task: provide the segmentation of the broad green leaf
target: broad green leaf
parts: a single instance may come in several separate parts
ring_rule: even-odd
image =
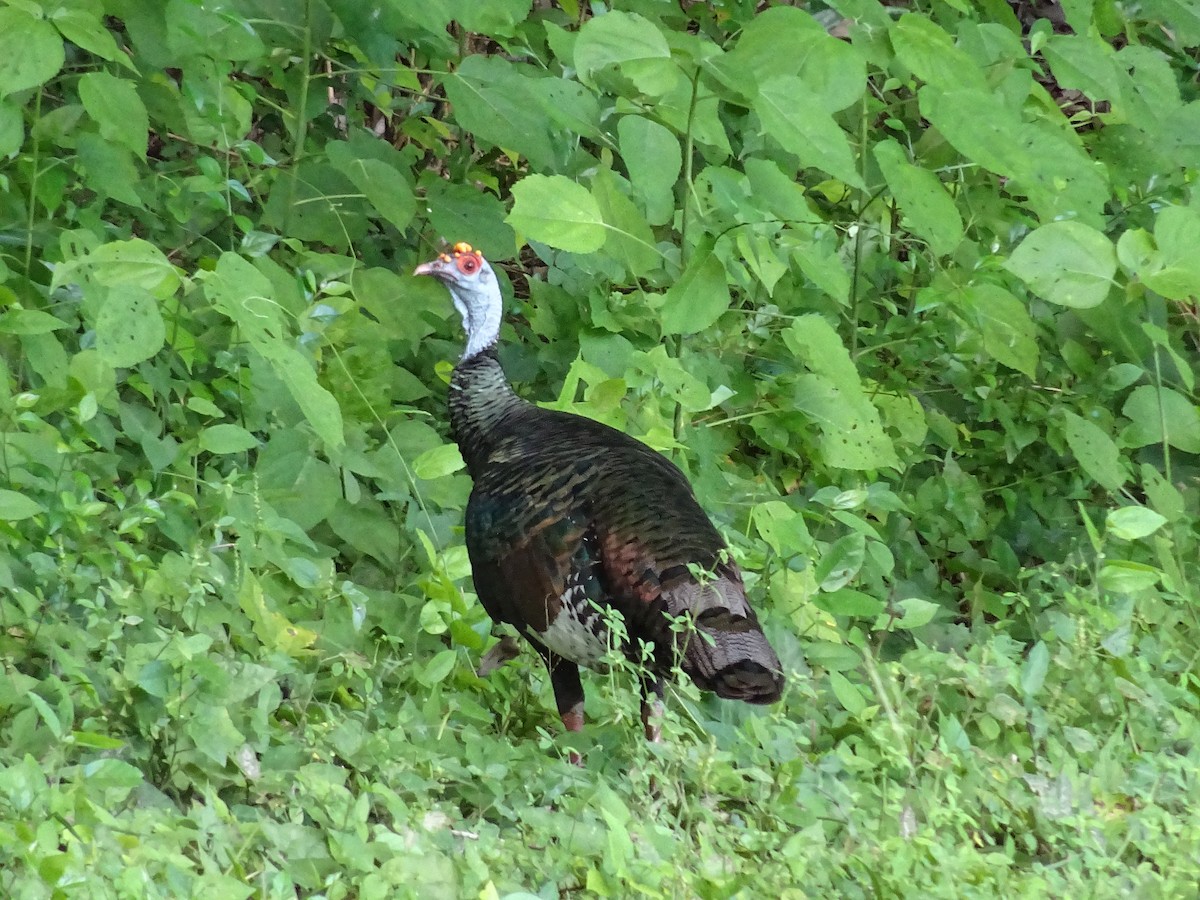
[[[1054,34],[1049,37],[1042,52],[1049,63],[1057,81],[1062,87],[1082,91],[1092,102],[1109,101],[1120,107],[1122,98],[1122,84],[1124,73],[1117,64],[1112,46],[1096,35]]]
[[[453,19],[467,31],[496,36],[505,36],[514,34],[514,26],[526,20],[530,13],[530,5],[527,0],[489,0],[485,3],[481,3],[476,0],[448,0],[446,6]]]
[[[518,250],[517,241],[513,228],[505,222],[506,211],[503,204],[496,196],[469,185],[452,183],[427,172],[420,180],[420,186],[423,190],[430,220],[436,231],[452,242],[465,241],[480,249],[489,258],[498,260],[515,256]]]
[[[15,491],[0,488],[0,520],[11,521],[20,521],[47,511],[41,503]]]
[[[79,81],[80,97],[88,114],[99,126],[101,137],[126,146],[138,157],[145,157],[149,124],[148,113],[131,80],[113,76],[105,72],[91,72],[83,74]]]
[[[865,539],[862,533],[853,532],[836,540],[821,557],[814,571],[814,577],[823,592],[833,592],[843,588],[858,576],[862,568],[865,557]]]
[[[964,238],[962,220],[952,199],[936,175],[932,172],[911,164],[899,144],[890,139],[877,144],[873,151],[890,189],[911,229],[918,235],[928,240],[932,251],[939,256],[950,254]]]
[[[10,102],[0,99],[0,160],[18,153],[24,141],[25,135],[23,118],[20,110]]]
[[[1006,106],[990,91],[978,88],[958,88],[936,89],[926,87],[919,92],[920,111],[963,156],[995,173],[1011,177],[1026,170],[1028,166],[1019,149],[1022,124],[1020,117]],[[987,115],[980,115],[979,110],[987,110]]]
[[[1101,589],[1112,592],[1132,594],[1154,587],[1162,576],[1162,572],[1154,567],[1138,562],[1123,560],[1109,560],[1104,563],[1099,572],[1098,581]]]
[[[95,346],[102,358],[111,365],[118,368],[133,366],[154,356],[165,344],[166,328],[155,296],[149,292],[133,285],[107,290],[95,322]]]
[[[796,228],[797,236],[786,235],[783,242],[789,251],[792,262],[819,288],[843,306],[848,305],[851,286],[851,278],[846,263],[838,251],[834,234],[830,229],[821,226],[816,228]]]
[[[972,319],[983,335],[985,350],[997,361],[1032,378],[1036,377],[1039,354],[1036,329],[1025,304],[998,285],[987,283],[968,285],[962,292],[962,300]]]
[[[369,203],[352,181],[329,163],[313,159],[302,162],[294,169],[275,180],[264,207],[262,223],[288,237],[327,244],[342,249],[348,242],[359,241],[369,230],[368,210]]]
[[[619,11],[609,12],[589,18],[580,29],[574,48],[574,64],[580,81],[588,85],[594,85],[593,76],[604,67],[639,60],[670,58],[670,49],[664,36],[654,23],[638,14]]]
[[[543,81],[523,74],[529,68],[515,65],[502,57],[478,54],[467,57],[458,68],[443,79],[448,98],[454,106],[454,117],[459,126],[478,138],[527,157],[535,169],[552,169],[557,155],[555,142],[549,128],[541,92],[536,89],[535,81]]]
[[[214,270],[205,280],[206,293],[218,309],[238,325],[252,342],[260,343],[283,332],[285,327],[281,308],[274,298],[274,290],[269,279],[250,262],[236,253],[226,252],[221,255]]]
[[[787,263],[777,254],[778,242],[763,234],[745,229],[738,231],[736,245],[743,261],[761,283],[769,296],[773,295],[774,289],[779,280],[788,270]]]
[[[813,374],[796,378],[792,396],[797,409],[809,417],[820,433],[818,445],[825,463],[836,468],[864,469],[895,468],[899,465],[891,440],[883,431],[878,412],[867,398],[855,365],[837,333],[823,318],[815,314],[799,317],[784,334],[785,344]]]
[[[866,708],[867,704],[859,688],[848,680],[845,676],[835,671],[829,673],[830,686],[838,701],[846,711],[855,716],[861,715]]]
[[[1160,255],[1153,271],[1139,272],[1139,277],[1152,290],[1170,299],[1187,302],[1200,294],[1200,253],[1196,252],[1200,244],[1200,212],[1188,207],[1170,206],[1159,213],[1154,225],[1154,238]]]
[[[769,79],[762,84],[753,104],[766,132],[786,150],[796,155],[803,165],[818,168],[849,185],[862,188],[863,184],[855,166],[855,159],[846,135],[828,112],[811,97],[805,85],[798,77],[785,75]]]
[[[905,13],[891,29],[891,41],[899,61],[919,78],[927,83],[951,89],[987,90],[987,83],[982,71],[969,56],[956,46],[952,38],[929,16],[916,13]]]
[[[674,188],[680,176],[682,161],[679,139],[668,129],[651,119],[636,115],[626,115],[619,120],[617,128],[621,156],[633,186],[640,196],[649,225],[663,225],[669,221],[674,212]]]
[[[1086,474],[1107,490],[1116,492],[1125,484],[1129,476],[1122,462],[1120,451],[1111,438],[1099,426],[1067,410],[1065,414],[1065,436],[1069,447]]]
[[[413,472],[418,478],[430,480],[448,475],[458,471],[464,467],[464,463],[458,447],[452,444],[444,444],[427,450],[418,456],[413,462]]]
[[[403,231],[411,221],[416,211],[416,201],[407,174],[378,159],[362,158],[355,155],[349,143],[332,141],[325,146],[327,156],[336,168],[352,181],[378,213],[397,229]]]
[[[783,75],[797,76],[805,84],[807,92],[821,108],[830,113],[846,109],[861,97],[866,85],[865,61],[857,47],[832,37],[813,15],[804,10],[788,6],[770,6],[746,23],[733,50],[724,56],[706,60],[705,68],[738,97],[752,97],[761,84],[773,77]]]
[[[662,265],[662,256],[655,245],[654,236],[649,225],[630,198],[622,192],[617,176],[610,169],[601,169],[594,177],[592,193],[608,230],[608,236],[604,247],[605,255],[619,262],[634,279],[640,278]]]
[[[895,604],[902,612],[901,617],[893,623],[891,627],[908,630],[919,628],[931,622],[941,608],[936,603],[920,598],[910,598],[899,601]]]
[[[457,657],[457,650],[447,649],[439,652],[428,661],[417,675],[417,680],[425,686],[430,687],[445,680],[453,670]]]
[[[1145,538],[1157,531],[1167,522],[1166,518],[1148,507],[1130,506],[1109,511],[1106,518],[1106,532],[1118,538],[1129,541]]]
[[[345,441],[341,409],[336,399],[318,380],[311,361],[295,347],[278,340],[264,340],[255,344],[255,350],[268,361],[276,375],[280,377],[311,427],[328,448],[335,449],[344,445]]]
[[[814,605],[834,615],[873,617],[880,615],[885,609],[884,601],[861,591],[844,587],[833,591],[820,593],[813,600]]]
[[[241,426],[233,424],[217,424],[203,429],[199,435],[199,445],[201,449],[216,454],[227,454],[240,453],[259,447],[259,442],[251,433]]]
[[[1150,463],[1143,463],[1139,468],[1142,487],[1153,508],[1165,517],[1168,521],[1177,522],[1186,516],[1186,504],[1181,492],[1156,469]]]
[[[663,335],[694,334],[711,327],[729,307],[731,299],[724,267],[709,247],[705,249],[698,249],[685,271],[666,294],[661,312]]]
[[[1023,695],[1028,698],[1036,697],[1041,691],[1049,668],[1050,658],[1049,650],[1045,642],[1039,640],[1030,651],[1024,663],[1021,668],[1020,685]]]
[[[588,190],[563,175],[546,176],[533,174],[521,179],[512,188],[513,208],[505,220],[528,238],[572,253],[590,253],[599,250],[605,243],[607,232],[598,204]]]
[[[1148,444],[1165,442],[1188,453],[1200,453],[1200,413],[1187,397],[1171,389],[1145,385],[1134,388],[1122,408],[1122,413],[1133,422],[1122,436],[1129,446],[1140,447]]]
[[[1115,250],[1110,240],[1103,234],[1081,223],[1066,221],[1047,224],[1030,233],[1015,250],[1004,266],[1024,281],[1032,291],[1048,301],[1068,307],[1088,308],[1099,305],[1107,297],[1117,265]]]
[[[101,196],[110,198],[135,208],[142,208],[143,202],[138,190],[140,175],[133,156],[126,146],[104,139],[97,133],[86,132],[79,135],[77,140],[79,161],[82,165],[86,186]]]
[[[110,31],[105,28],[102,19],[104,12],[102,5],[84,3],[77,6],[66,2],[49,10],[50,21],[68,41],[105,60],[118,63],[131,72],[136,72],[136,68],[130,60],[129,55],[120,51]]]
[[[227,761],[246,740],[234,724],[227,706],[214,704],[199,704],[196,710],[184,723],[183,730],[194,741],[196,749],[222,767]]]
[[[788,504],[778,499],[757,504],[752,511],[751,518],[760,537],[777,555],[786,558],[799,554],[811,552],[813,543],[802,515]]]
[[[171,296],[182,283],[176,268],[159,249],[147,241],[135,238],[130,240],[105,243],[81,258],[56,268],[52,285],[58,287],[70,283],[81,275],[112,289],[137,288],[150,293],[161,300]]]
[[[20,9],[12,7],[0,8],[0,98],[42,84],[57,74],[62,67],[65,59],[63,42],[53,27],[43,20],[37,19]]]
[[[15,334],[42,334],[65,328],[71,327],[68,323],[42,310],[10,309],[0,314],[0,333]]]

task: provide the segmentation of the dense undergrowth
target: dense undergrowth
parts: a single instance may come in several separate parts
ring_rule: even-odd
[[[881,6],[868,0],[757,11],[751,2],[559,4],[318,0],[8,0],[0,6],[0,656],[0,886],[3,897],[785,896],[1187,896],[1200,880],[1199,419],[1195,386],[1200,288],[1200,19],[1186,2],[1065,2],[1048,21],[1001,2]],[[615,423],[675,458],[730,541],[790,679],[783,703],[756,711],[674,688],[662,746],[643,744],[629,677],[591,675],[587,731],[561,737],[541,666],[528,654],[482,679],[476,673],[490,625],[472,594],[459,523],[470,484],[445,436],[445,381],[462,339],[444,289],[406,274],[444,239],[471,241],[502,266],[510,302],[503,359],[521,394]]]

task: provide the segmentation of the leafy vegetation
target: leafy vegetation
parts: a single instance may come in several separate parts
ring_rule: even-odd
[[[578,4],[241,0],[7,0],[0,8],[0,530],[0,893],[7,897],[559,896],[1186,895],[1199,879],[1200,427],[1195,381],[1200,333],[1200,18],[1186,2],[1064,2],[1059,21],[1023,19],[1025,4],[938,2],[908,9],[855,0],[804,10],[743,2]],[[445,436],[444,385],[462,338],[442,287],[406,275],[445,238],[471,242],[505,267],[512,295],[503,356],[520,393],[607,420],[666,452],[684,468],[730,541],[791,680],[782,704],[754,711],[674,688],[661,747],[642,743],[630,679],[591,675],[588,729],[574,741],[557,733],[545,674],[531,654],[479,678],[490,625],[472,594],[459,525],[470,484]]]

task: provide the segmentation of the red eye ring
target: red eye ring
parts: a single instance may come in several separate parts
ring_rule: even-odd
[[[457,266],[460,271],[468,275],[473,274],[478,270],[479,262],[477,258],[473,255],[460,255],[457,259]]]

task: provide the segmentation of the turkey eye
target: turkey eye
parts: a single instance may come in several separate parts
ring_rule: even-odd
[[[475,272],[478,266],[477,260],[472,256],[464,256],[459,259],[458,264],[459,270],[468,275]]]

